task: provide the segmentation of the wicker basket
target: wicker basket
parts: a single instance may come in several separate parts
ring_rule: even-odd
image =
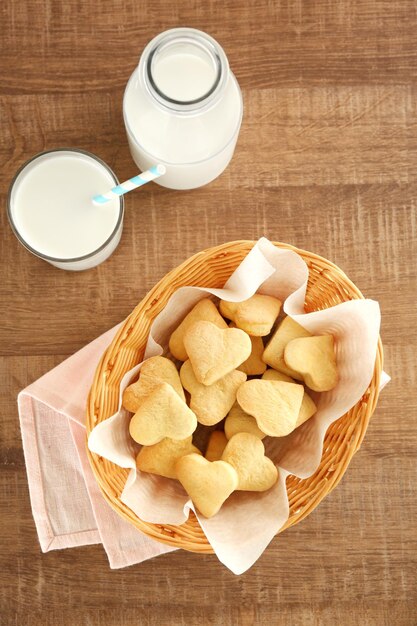
[[[235,241],[200,252],[166,275],[145,297],[136,307],[120,329],[99,363],[88,399],[86,424],[88,435],[95,425],[111,416],[118,408],[119,384],[124,374],[142,359],[151,324],[158,313],[164,308],[173,292],[182,286],[222,287],[233,272],[254,245],[254,241]],[[290,507],[289,519],[280,532],[304,519],[339,482],[354,454],[359,448],[378,399],[383,358],[382,345],[379,339],[374,373],[371,383],[361,399],[351,410],[331,425],[326,434],[320,466],[312,477],[302,480],[290,475],[286,482]],[[120,499],[129,470],[121,468],[86,449],[95,476],[105,498],[115,511],[145,534],[164,543],[198,553],[211,553],[212,549],[195,517],[191,512],[188,521],[180,526],[147,523],[138,518]],[[293,250],[302,256],[309,268],[309,279],[304,311],[309,312],[327,308],[342,302],[363,297],[361,293],[338,267],[321,257],[282,243],[275,243],[278,248]]]

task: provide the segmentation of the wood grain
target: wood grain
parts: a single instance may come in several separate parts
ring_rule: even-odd
[[[159,2],[50,0],[4,0],[0,5],[0,128],[1,267],[0,302],[0,502],[0,625],[107,625],[238,624],[409,626],[417,623],[416,432],[417,388],[415,301],[417,282],[417,219],[416,2],[409,0],[273,1],[163,0]],[[340,485],[307,520],[277,538],[251,570],[239,578],[232,575],[213,557],[176,552],[124,570],[110,571],[101,545],[41,554],[31,514],[15,399],[19,390],[128,314],[134,305],[161,276],[197,250],[233,239],[253,239],[263,235],[309,249],[338,263],[367,296],[380,300],[387,369],[394,378],[383,394],[363,444]],[[11,234],[4,209],[8,184],[18,166],[37,151],[64,145],[81,147],[99,154],[124,179],[136,172],[126,144],[121,109],[123,89],[145,43],[159,31],[182,24],[204,29],[222,42],[244,94],[245,116],[235,156],[228,170],[209,186],[190,192],[170,191],[151,185],[128,197],[123,239],[115,254],[102,266],[84,273],[64,273],[29,255]]]

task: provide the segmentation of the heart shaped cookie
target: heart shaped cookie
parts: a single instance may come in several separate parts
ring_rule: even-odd
[[[125,409],[135,413],[145,398],[159,385],[164,382],[170,384],[177,393],[180,398],[185,402],[185,398],[179,375],[174,363],[165,357],[159,356],[155,356],[146,360],[143,364],[141,368],[138,381],[128,386],[123,393],[122,403]]]
[[[185,348],[183,339],[187,331],[195,322],[203,320],[211,322],[220,328],[228,328],[226,323],[219,313],[214,303],[210,299],[206,298],[199,301],[186,316],[177,328],[172,334],[169,341],[169,349],[174,358],[184,361],[188,358],[187,352]]]
[[[195,323],[189,328],[184,337],[184,344],[193,368],[195,376],[199,382],[205,385],[211,385],[231,372],[248,358],[251,352],[252,346],[249,336],[242,330],[235,328],[220,329],[210,322],[200,321]]]
[[[237,433],[229,441],[223,453],[222,459],[234,467],[238,476],[238,484],[237,489],[244,491],[266,491],[274,485],[278,477],[278,470],[271,460],[265,456],[265,450],[262,441],[254,435],[249,433]]]
[[[248,414],[240,407],[238,403],[235,403],[226,418],[224,426],[225,435],[229,441],[235,434],[242,432],[250,433],[256,436],[260,439],[263,439],[266,435],[260,430],[254,417]]]
[[[201,454],[198,448],[192,444],[192,435],[183,440],[175,440],[166,438],[156,444],[149,446],[143,446],[137,456],[136,461],[137,468],[144,472],[150,473],[162,476],[167,478],[176,479],[175,464],[181,457],[192,453]]]
[[[332,389],[337,385],[338,379],[338,373],[334,345],[334,339],[332,335],[321,335],[323,336],[306,337],[293,340],[286,345],[284,355],[285,362],[291,368],[297,368],[305,383],[310,389],[320,392],[328,391]]]
[[[216,424],[222,420],[230,410],[236,399],[237,390],[246,380],[246,374],[237,370],[231,372],[212,385],[208,386],[199,383],[195,376],[190,360],[187,360],[182,366],[180,372],[181,381],[184,387],[191,395],[190,407],[197,417],[198,421],[202,424],[209,426]]]
[[[308,394],[304,389],[304,393],[301,406],[299,415],[297,419],[296,426],[297,427],[306,421],[316,413],[317,408],[312,398]],[[290,377],[282,373],[272,369],[268,369],[262,376],[262,380],[273,380],[294,383],[296,383],[296,381]]]
[[[286,382],[293,383],[297,382],[294,379],[289,376],[278,371],[270,368],[268,368],[263,374],[261,378],[263,379],[261,380],[272,380]]]
[[[244,383],[239,388],[237,394],[237,401],[244,411],[256,418],[257,424],[261,431],[268,435],[279,437],[287,435],[295,429],[304,393],[304,389],[302,385],[284,382],[258,379],[254,379]]]
[[[284,354],[285,346],[292,340],[299,337],[308,337],[312,334],[297,323],[293,321],[291,317],[287,316],[283,320],[275,332],[265,348],[263,355],[263,361],[271,367],[295,379],[302,380],[302,376],[296,371],[290,368],[286,363],[284,359]]]
[[[129,430],[132,437],[136,442],[145,445],[154,445],[166,437],[177,440],[182,440],[192,435],[197,426],[197,420],[194,413],[178,395],[170,385],[165,382],[156,387],[142,403],[130,422]]]
[[[259,375],[264,373],[267,367],[262,358],[263,353],[264,349],[264,345],[261,337],[250,336],[252,346],[250,355],[237,369],[247,374],[248,376]],[[235,327],[234,323],[232,323],[228,326],[231,328]]]
[[[211,462],[203,457],[196,454],[190,454],[179,459],[176,464],[176,473],[179,480],[195,505],[198,509],[205,517],[209,518],[216,514],[224,502],[237,487],[238,483],[238,477],[234,468],[229,464],[222,460]]]
[[[210,436],[205,454],[205,458],[209,461],[216,461],[221,459],[222,455],[227,443],[227,439],[223,431],[213,431]]]
[[[237,327],[243,330],[253,336],[264,336],[269,334],[279,314],[281,306],[281,301],[276,298],[267,295],[255,294],[249,299],[239,302],[229,302],[222,300],[220,302],[220,311],[223,316],[233,321]]]
[[[296,427],[300,426],[317,412],[317,408],[312,398],[311,398],[304,389],[304,393],[300,410],[296,423]]]

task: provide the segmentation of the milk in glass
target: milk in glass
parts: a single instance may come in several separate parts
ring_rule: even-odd
[[[9,194],[8,210],[10,223],[17,237],[25,247],[36,255],[63,269],[74,270],[88,269],[97,265],[109,257],[118,245],[122,231],[123,213],[123,198],[121,197],[98,206],[91,201],[94,195],[107,192],[119,182],[108,166],[95,156],[80,150],[60,149],[37,155],[21,168],[14,179]]]

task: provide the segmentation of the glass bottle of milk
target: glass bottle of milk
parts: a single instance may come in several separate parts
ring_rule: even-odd
[[[147,45],[126,87],[123,104],[124,120],[132,157],[141,170],[145,170],[157,162],[166,165],[167,173],[156,182],[166,187],[176,189],[191,189],[207,184],[221,174],[232,158],[242,120],[243,106],[241,92],[235,76],[230,70],[227,58],[222,48],[212,37],[198,30],[187,28],[177,28],[161,33]]]

